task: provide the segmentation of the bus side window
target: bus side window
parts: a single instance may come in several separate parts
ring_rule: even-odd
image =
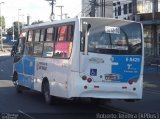
[[[40,38],[40,30],[36,30],[35,33],[35,42],[39,42]]]
[[[48,28],[46,32],[46,41],[52,41],[53,40],[54,28]]]
[[[44,43],[43,52],[43,57],[52,57],[53,56],[54,48],[54,43],[52,42],[46,42]]]
[[[26,44],[26,50],[25,54],[28,55],[32,55],[33,51],[33,43],[31,42],[27,43]]]
[[[73,41],[73,36],[74,38],[73,34],[74,36],[74,26],[73,25],[69,25],[67,31],[67,39],[65,40],[69,41]]]
[[[71,54],[72,48],[72,42],[59,42],[55,43],[55,51],[54,56],[58,57],[59,58],[69,58]]]
[[[34,45],[33,51],[33,55],[36,56],[40,57],[42,54],[43,47],[43,43],[41,42],[35,42]]]
[[[62,26],[58,27],[58,35],[57,42],[55,44],[55,49],[54,56],[58,58],[70,58],[71,53],[72,49],[72,44],[74,33],[74,26],[72,25],[64,25],[66,26]]]
[[[58,41],[66,41],[66,36],[67,38],[66,34],[67,36],[67,26],[61,26],[59,27],[58,28]]]
[[[33,54],[34,56],[38,56],[38,57],[42,55],[43,43],[44,42],[40,42],[40,30],[35,30],[35,35],[32,37],[34,38],[33,45]]]
[[[41,29],[40,38],[40,42],[43,42],[45,37],[45,32],[46,30],[45,29]]]
[[[27,40],[28,42],[32,42],[33,41],[34,33],[33,31],[29,31],[28,39]]]

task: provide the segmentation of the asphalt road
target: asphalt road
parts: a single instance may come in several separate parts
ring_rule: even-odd
[[[13,57],[5,56],[0,56],[0,80],[11,80],[12,73],[13,71]]]
[[[78,119],[89,118],[94,119],[92,118],[97,118],[97,114],[102,113],[114,113],[115,111],[101,107],[97,106],[86,101],[75,101],[63,99],[59,99],[58,103],[54,105],[49,105],[45,104],[42,94],[38,92],[32,91],[26,91],[21,94],[17,94],[14,86],[11,80],[12,72],[12,65],[13,59],[14,58],[5,56],[6,57],[0,57],[0,111],[2,114],[0,115],[0,119],[5,117],[9,115],[14,117],[18,116],[18,118],[38,119],[43,118],[45,119],[53,117],[58,118],[74,118]]]
[[[6,119],[10,119],[11,117],[16,117],[14,118],[11,119],[17,119],[16,116],[19,119],[51,119],[49,118],[56,119],[88,119],[92,119],[96,118],[97,119],[101,118],[110,119],[118,118],[123,119],[123,116],[117,117],[117,114],[130,114],[134,113],[139,114],[144,114],[154,116],[158,119],[160,116],[160,104],[159,106],[160,95],[159,88],[157,88],[160,84],[157,75],[147,75],[144,80],[144,85],[143,100],[138,101],[133,103],[129,102],[126,102],[122,100],[112,100],[112,103],[111,103],[107,105],[96,106],[95,104],[92,104],[87,101],[83,101],[81,100],[75,101],[63,99],[59,99],[58,103],[50,106],[50,105],[45,104],[42,94],[38,92],[32,91],[26,91],[21,94],[17,94],[14,86],[11,80],[13,63],[13,58],[8,56],[3,56],[5,57],[0,57],[0,118]],[[132,118],[133,117],[129,117],[124,119]],[[149,118],[147,117],[142,117],[145,118]],[[141,119],[140,117],[137,118]]]

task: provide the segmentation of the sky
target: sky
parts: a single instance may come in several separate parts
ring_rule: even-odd
[[[13,22],[14,21],[18,21],[18,13],[19,15],[19,21],[27,23],[27,16],[29,15],[31,19],[30,18],[31,22],[29,23],[31,23],[37,20],[49,21],[50,20],[49,17],[51,13],[51,6],[50,6],[48,1],[42,0],[0,0],[0,4],[2,2],[4,2],[4,4],[1,4],[1,13],[3,17],[4,15],[6,22],[6,28],[10,28]],[[56,20],[60,20],[60,16],[57,16],[61,14],[60,10],[61,9],[55,6],[64,6],[62,10],[63,14],[67,13],[69,17],[74,17],[78,15],[80,13],[81,9],[81,0],[56,0],[56,5],[55,3],[54,11],[56,19]]]

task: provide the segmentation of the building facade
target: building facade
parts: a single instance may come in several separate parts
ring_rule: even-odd
[[[155,56],[160,56],[160,6],[159,8],[160,4],[160,1],[158,0],[138,0],[137,3],[137,16],[139,16],[139,21],[143,23],[144,29],[144,34],[145,50],[145,55],[146,57]]]
[[[155,57],[159,57],[160,55],[160,0],[87,0],[82,0],[82,8],[84,9],[85,7],[88,8],[88,16],[90,16],[93,9],[91,9],[93,2],[94,1],[95,9],[95,16],[98,17],[107,17],[111,18],[124,19],[137,21],[142,23],[144,27],[144,42],[145,54],[145,58]],[[83,16],[87,15],[85,14],[81,15]]]
[[[85,17],[104,17],[113,18],[113,1],[109,0],[82,0],[82,15],[80,16]]]
[[[106,17],[110,18],[125,19],[130,19],[130,16],[133,15],[133,5],[132,0],[124,0],[126,1],[122,0],[82,0],[82,16],[88,17],[92,17],[92,12],[94,13],[93,18],[94,16],[97,17]]]

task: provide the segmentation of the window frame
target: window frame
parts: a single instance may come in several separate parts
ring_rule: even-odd
[[[118,16],[121,16],[122,14],[122,10],[121,6],[118,6]]]
[[[125,15],[128,13],[128,4],[124,4],[123,7],[123,11]]]
[[[33,42],[33,49],[32,56],[37,57],[42,57],[43,47],[44,46],[43,43],[44,42]],[[37,55],[38,54],[34,54],[35,48],[35,47],[37,44],[41,44],[42,43],[42,49],[41,54]]]
[[[133,13],[133,3],[129,3],[128,5],[129,11],[128,13]]]
[[[41,33],[41,29],[37,29],[35,30],[34,41],[37,42],[39,42],[40,41]],[[38,38],[39,36],[38,41],[36,39],[37,30],[39,33],[39,35]]]
[[[43,42],[43,46],[42,55],[43,58],[53,58],[55,50],[55,42],[53,41],[49,41],[47,42]],[[48,57],[43,55],[44,49],[45,45],[44,47],[45,43],[53,43],[53,53],[51,57]]]
[[[75,23],[71,23],[69,24],[61,24],[56,27],[56,33],[57,31],[56,35],[57,34],[54,44],[54,50],[53,57],[57,59],[70,59],[72,53],[73,47],[73,43],[75,31]],[[59,42],[60,43],[66,43],[64,42],[68,43],[68,42],[72,43],[71,46],[72,44],[70,53],[69,57],[65,57],[67,58],[63,57],[59,57],[55,55],[56,48],[55,50],[56,46],[55,48],[56,44],[57,43]],[[58,32],[58,28],[63,26],[67,26],[67,31],[66,29],[67,33],[65,35],[65,41],[58,41],[59,33]],[[71,36],[72,35],[70,40],[66,40],[69,35],[68,28],[69,30],[69,26],[71,26],[71,34],[72,32]]]
[[[24,44],[26,45],[30,43],[32,44],[32,52],[31,54],[25,53],[26,54],[29,56],[38,57],[47,58],[62,59],[70,59],[70,58],[72,54],[73,47],[73,43],[75,31],[75,22],[69,22],[67,23],[63,23],[59,24],[49,25],[42,27],[30,29],[27,30],[27,40],[26,40],[27,42]],[[71,50],[69,56],[70,57],[59,57],[55,56],[55,46],[57,42],[58,44],[58,42],[62,43],[63,42],[70,42],[71,44]],[[67,40],[67,36],[68,38],[70,34],[71,35],[69,40],[62,41],[58,41],[58,27],[62,27],[60,26],[67,26],[66,32],[67,32],[65,36]],[[43,56],[44,48],[44,44],[46,43],[53,43],[53,53],[52,57],[47,57]],[[34,52],[35,45],[36,43],[40,43],[38,44],[42,43],[42,51],[40,55],[35,55]],[[52,36],[52,40],[50,41],[46,41],[47,33],[47,29],[49,28],[53,28]],[[39,40],[40,41],[35,41],[35,33],[38,29],[40,31]],[[30,30],[31,31],[33,32],[32,37],[32,41],[28,41],[29,35]],[[42,42],[42,33],[44,34],[43,37],[44,37]],[[71,25],[70,32],[68,31],[69,29],[69,25],[70,27]]]

